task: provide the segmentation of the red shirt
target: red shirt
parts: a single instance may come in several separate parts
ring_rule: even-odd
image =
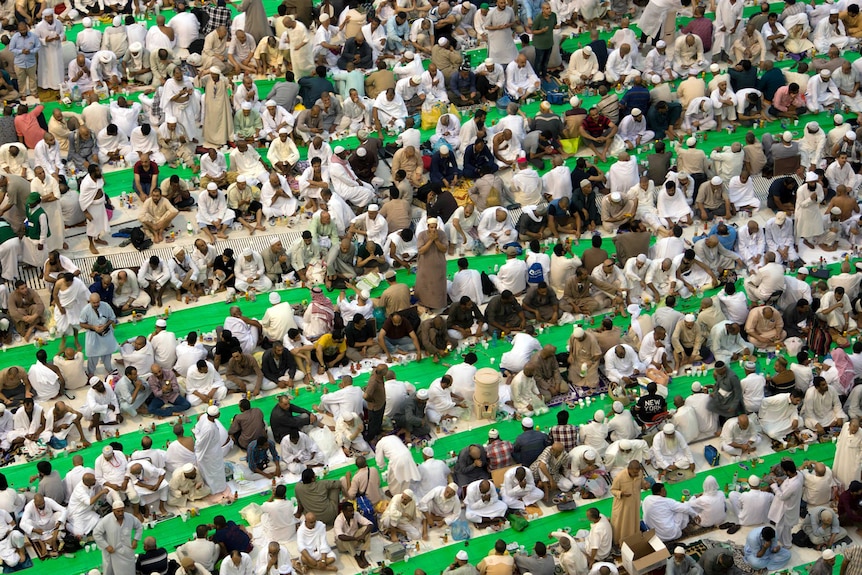
[[[582,125],[589,134],[594,137],[600,137],[609,126],[611,120],[607,117],[599,114],[594,120],[592,116],[588,115],[583,121]]]
[[[15,129],[19,139],[23,138],[23,142],[28,149],[34,149],[36,144],[43,139],[43,137],[46,132],[38,122],[38,116],[41,115],[44,108],[42,105],[38,105],[31,111],[25,114],[19,114],[14,119]]]

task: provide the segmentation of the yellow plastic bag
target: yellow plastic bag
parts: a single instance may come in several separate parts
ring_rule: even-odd
[[[421,130],[435,129],[438,121],[445,109],[445,107],[436,103],[429,110],[423,109],[421,112]]]
[[[568,154],[573,154],[577,153],[579,146],[580,140],[580,136],[575,138],[567,139],[561,139],[560,141],[563,151]]]

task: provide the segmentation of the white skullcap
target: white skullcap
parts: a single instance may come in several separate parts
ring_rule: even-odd
[[[489,430],[488,435],[489,439],[495,439],[499,438],[499,432],[497,429],[493,428]]]
[[[714,176],[711,180],[712,185],[713,185],[717,186],[722,184],[722,180],[721,177],[717,176]]]
[[[531,417],[527,417],[522,420],[522,427],[527,428],[533,428],[534,426],[534,422],[532,418]]]
[[[89,378],[88,383],[88,384],[92,386],[97,384],[101,382],[101,381],[97,376],[93,376]]]
[[[423,455],[427,457],[432,457],[434,456],[434,452],[432,448],[430,447],[424,447],[422,451]]]
[[[438,41],[438,45],[440,46],[444,46],[448,45],[448,41],[445,37],[441,37]]]
[[[855,141],[857,138],[856,133],[852,131],[848,131],[845,135],[846,138],[851,141]]]
[[[359,292],[359,297],[360,297],[365,300],[367,300],[370,298],[370,294],[369,290],[365,289],[364,289]]]
[[[210,73],[215,74],[221,74],[221,70],[217,67],[216,66],[212,66],[209,70]]]
[[[82,23],[85,28],[90,28],[93,26],[93,22],[91,18],[89,17],[85,17],[82,22]]]
[[[783,225],[786,220],[787,216],[786,212],[781,211],[783,212],[778,212],[775,217],[776,223],[780,224],[778,225]]]
[[[685,315],[684,320],[686,322],[693,322],[696,320],[696,316],[693,314],[690,313]]]
[[[836,555],[834,551],[831,549],[826,549],[822,550],[821,556],[823,559],[829,561],[835,559]]]
[[[379,206],[376,204],[370,204],[366,207],[369,212],[373,211],[375,212],[379,211]]]
[[[105,63],[109,63],[111,60],[112,53],[107,51],[103,51],[99,54],[99,58],[100,62]]]
[[[674,424],[670,423],[668,423],[664,425],[662,429],[665,434],[671,435],[675,433],[675,428]]]
[[[645,263],[647,260],[647,258],[645,254],[638,254],[640,255],[636,256],[636,261],[640,263]]]
[[[597,452],[593,449],[591,448],[584,451],[583,455],[586,460],[594,461],[597,457]]]
[[[360,147],[356,149],[356,155],[359,157],[366,157],[367,155],[367,151],[364,147]]]
[[[404,52],[403,56],[408,59],[412,59],[415,57],[415,53],[413,52],[414,51],[408,50]]]
[[[288,129],[283,127],[279,129],[278,132],[279,135],[284,134],[288,134],[290,133]]]
[[[167,116],[166,119],[166,123],[171,124],[175,124],[179,121],[178,120],[175,116]]]
[[[587,46],[583,48],[583,53],[587,55],[587,56],[592,55],[593,52],[591,47],[589,46]]]
[[[457,493],[459,487],[456,483],[452,482],[448,483],[447,487],[451,489]]]
[[[621,450],[628,451],[632,449],[632,445],[630,440],[626,439],[624,439],[619,441],[619,447]]]
[[[155,326],[163,328],[167,327],[166,320],[164,319],[159,319],[155,322]]]
[[[448,155],[450,151],[450,148],[446,145],[442,145],[439,149],[439,151],[441,154],[442,155]]]
[[[574,108],[580,105],[580,98],[577,96],[572,96],[569,102],[571,107]]]
[[[835,215],[841,215],[842,211],[842,209],[836,206],[830,209],[830,214]]]
[[[702,384],[699,382],[693,382],[691,386],[691,391],[695,393],[698,393],[702,391]]]
[[[113,19],[112,23],[114,27],[118,27],[122,25],[123,19],[119,16],[115,16]]]
[[[105,457],[111,457],[113,454],[114,449],[110,446],[105,446],[102,450],[102,455]]]
[[[614,401],[612,408],[615,413],[622,413],[624,409],[624,405],[619,401]]]
[[[42,16],[43,18],[49,15],[54,15],[54,10],[51,8],[47,8],[42,11]]]
[[[830,9],[829,14],[832,15],[836,15],[840,14],[839,10],[834,8],[832,9]]]
[[[818,178],[817,174],[813,172],[807,172],[805,176],[805,181],[808,182],[815,182],[819,179]]]
[[[241,255],[245,257],[251,256],[252,254],[253,253],[251,248],[249,247],[247,247],[242,250]]]
[[[211,182],[207,184],[207,190],[216,190],[218,189],[217,185],[213,182]]]
[[[427,218],[426,223],[428,225],[437,225],[438,223],[438,219],[435,217],[430,217],[432,218]]]
[[[219,407],[215,405],[211,405],[207,408],[206,412],[208,416],[215,417],[219,416],[220,412]]]
[[[276,305],[280,303],[281,303],[281,299],[280,295],[276,292],[272,292],[269,296],[269,301],[271,305]]]
[[[843,124],[844,120],[843,116],[840,114],[835,114],[833,117],[834,124],[837,126]]]
[[[720,68],[718,64],[716,63],[714,63],[710,65],[710,72],[714,74],[717,74],[720,70]]]
[[[686,141],[686,145],[689,147],[693,147],[697,145],[697,141],[695,137],[689,137]]]
[[[656,47],[659,48],[665,48],[667,45],[665,41],[661,40],[660,40],[656,43]]]
[[[749,477],[748,482],[749,486],[753,487],[757,487],[760,485],[761,479],[757,475],[753,475]]]
[[[274,246],[275,244],[280,242],[281,240],[279,236],[272,236],[270,240],[270,246]]]
[[[615,203],[620,203],[622,200],[622,195],[618,192],[612,192],[610,196],[611,201]]]
[[[807,267],[802,267],[797,270],[797,274],[807,275],[811,274],[810,273]]]
[[[467,561],[469,557],[468,556],[467,552],[463,550],[459,550],[456,555],[456,559],[464,561]]]
[[[287,562],[278,566],[278,575],[289,575],[293,573],[293,568],[289,562]]]
[[[270,99],[265,102],[265,106],[268,107],[273,107],[277,106],[277,104],[274,100]]]
[[[185,474],[191,473],[191,472],[195,471],[195,467],[193,463],[188,463],[182,466],[182,472]]]
[[[605,413],[603,410],[599,409],[594,414],[594,418],[593,416],[594,421],[598,422],[602,422],[605,418]]]
[[[339,145],[340,146],[336,146],[333,150],[334,154],[338,155],[344,152],[345,150],[345,148],[344,147]]]
[[[239,174],[236,179],[236,182],[243,183],[247,182],[247,178],[245,175],[241,174]]]
[[[112,504],[112,509],[116,510],[117,509],[124,509],[125,506],[122,500],[115,500]]]
[[[757,367],[757,366],[756,362],[752,361],[746,361],[744,364],[744,368],[747,370],[751,371],[755,371]]]
[[[573,330],[572,332],[572,336],[578,339],[584,337],[585,333],[584,329],[580,326],[576,326]]]
[[[673,553],[675,554],[679,554],[684,555],[685,553],[685,548],[681,546],[677,546],[676,548],[675,546]]]
[[[131,53],[139,53],[143,49],[143,45],[139,42],[135,42],[128,46]]]
[[[411,83],[417,84],[421,83],[421,76],[419,75],[413,75],[410,80]]]
[[[785,131],[782,135],[782,139],[786,142],[790,142],[792,139],[792,133],[788,131]]]
[[[330,17],[328,13],[324,12],[319,17],[319,21],[322,22],[326,22],[330,20]]]
[[[658,84],[662,82],[662,77],[656,74],[657,75],[652,75],[650,79],[653,84]]]
[[[819,74],[824,78],[828,78],[831,76],[831,72],[828,68],[824,68],[820,70]]]
[[[246,101],[247,102],[243,102],[241,106],[242,110],[246,110],[247,111],[252,109],[252,105],[250,102]]]
[[[631,115],[635,117],[641,116],[642,115],[642,111],[638,108],[633,108],[631,112]]]
[[[815,132],[820,129],[819,128],[819,124],[817,122],[811,121],[806,126],[807,129],[813,132]]]
[[[491,57],[485,59],[484,64],[487,66],[493,66],[495,63],[493,59],[493,58],[489,58]]]
[[[426,389],[421,389],[416,392],[416,395],[417,399],[422,400],[427,400],[429,395],[428,390]]]

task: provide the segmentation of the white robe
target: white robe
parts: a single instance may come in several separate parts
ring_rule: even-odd
[[[652,447],[653,463],[658,469],[666,469],[673,464],[678,468],[687,468],[694,462],[694,458],[690,448],[685,439],[679,431],[675,431],[675,445],[670,445],[666,433],[658,433],[654,439]]]
[[[106,198],[104,191],[105,182],[101,178],[95,181],[88,175],[81,181],[80,188],[79,201],[82,211],[89,213],[92,219],[88,220],[86,224],[86,232],[88,237],[97,238],[111,230],[105,206]]]
[[[504,517],[508,508],[506,503],[500,499],[498,494],[492,483],[489,491],[486,495],[490,497],[487,502],[483,500],[483,495],[480,490],[480,486],[484,480],[477,480],[467,485],[464,501],[466,508],[466,516],[467,520],[475,523],[480,523],[486,520]]]
[[[793,422],[797,422],[801,423],[797,407],[790,403],[790,394],[784,393],[764,398],[758,416],[762,430],[768,437],[781,441],[793,430],[792,426]]]
[[[131,545],[132,541],[139,542],[143,535],[143,527],[139,520],[129,513],[124,513],[123,524],[119,523],[113,513],[109,513],[99,521],[93,533],[96,544],[102,551],[102,557],[103,575],[127,575],[135,571],[135,550]],[[108,553],[105,549],[110,546],[114,548],[114,553]]]
[[[63,53],[62,44],[65,37],[64,26],[55,15],[52,25],[42,19],[33,29],[41,44],[38,54],[37,83],[39,87],[52,90],[59,90],[64,78]],[[48,36],[60,36],[51,41],[47,41]]]
[[[832,468],[834,477],[841,483],[842,487],[846,489],[849,485],[851,481],[858,480],[862,477],[862,431],[859,431],[855,434],[850,434],[849,429],[849,422],[845,422],[843,426],[836,445],[836,450],[834,462]]]
[[[501,488],[501,498],[508,508],[512,509],[523,510],[528,506],[533,505],[541,499],[544,494],[543,490],[536,487],[533,473],[529,469],[525,468],[525,486],[521,486],[515,475],[518,467],[514,466],[509,469],[505,474]]]
[[[219,494],[225,491],[227,487],[224,466],[224,445],[217,421],[210,421],[208,416],[202,415],[195,426],[194,430],[195,442],[195,453],[198,463],[198,468],[204,481],[210,488],[213,494]]]
[[[385,436],[377,443],[375,451],[375,458],[379,469],[386,467],[386,481],[392,488],[393,493],[402,491],[412,482],[419,481],[421,477],[418,467],[413,459],[412,454],[398,436]],[[404,487],[398,489],[399,485]]]

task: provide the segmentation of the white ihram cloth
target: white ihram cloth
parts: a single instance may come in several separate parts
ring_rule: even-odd
[[[204,481],[210,488],[213,494],[223,493],[227,488],[224,465],[224,452],[225,442],[222,436],[223,427],[219,430],[220,424],[217,420],[213,421],[207,416],[201,416],[194,428],[195,444],[195,453],[197,460],[197,467]]]

